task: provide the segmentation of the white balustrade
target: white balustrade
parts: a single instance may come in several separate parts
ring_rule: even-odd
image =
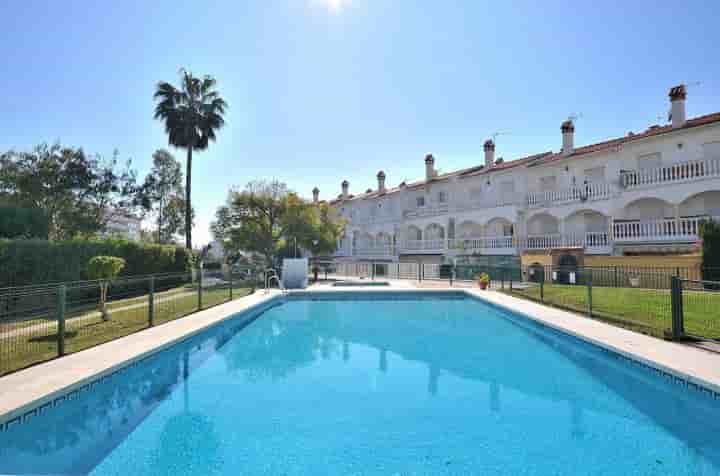
[[[527,203],[529,207],[542,207],[549,206],[556,203],[572,202],[574,201],[601,200],[610,198],[613,192],[613,188],[611,184],[607,183],[597,183],[595,184],[586,184],[561,190],[540,192],[531,192],[527,194]]]
[[[359,256],[395,256],[395,247],[391,245],[372,245],[370,246],[360,246],[355,248],[354,255]]]
[[[446,239],[440,239],[420,240],[414,239],[416,240],[405,240],[401,245],[401,249],[408,251],[442,251],[446,249]]]
[[[700,224],[710,217],[683,217],[678,219],[639,220],[637,221],[615,222],[613,228],[614,237],[615,241],[620,242],[653,241],[679,241],[677,240],[691,241],[698,240]]]
[[[457,250],[466,250],[497,249],[509,249],[514,248],[513,236],[486,236],[484,237],[462,237],[449,240],[448,247]]]
[[[720,176],[720,158],[713,158],[711,159],[704,159],[647,169],[639,170],[624,171],[621,176],[621,183],[626,188],[638,187],[663,183],[688,181],[712,177],[716,177]]]

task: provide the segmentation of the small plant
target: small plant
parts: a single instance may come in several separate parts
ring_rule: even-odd
[[[488,286],[490,282],[490,278],[488,274],[483,272],[478,278],[478,284],[481,289],[486,289]]]
[[[111,256],[95,256],[88,261],[88,277],[93,280],[100,280],[100,295],[99,310],[104,321],[108,321],[110,318],[107,308],[107,295],[111,282],[118,277],[120,273],[124,268],[126,263],[124,259]]]

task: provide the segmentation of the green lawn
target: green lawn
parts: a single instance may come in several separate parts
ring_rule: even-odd
[[[109,321],[103,321],[100,314],[94,311],[77,314],[75,318],[66,320],[65,344],[67,353],[75,352],[134,333],[149,327],[149,313],[147,296],[113,301],[110,307],[111,317]],[[23,327],[19,328],[10,324],[1,324],[0,335],[0,375],[57,357],[57,328],[55,320],[47,319],[35,319],[23,323]],[[159,299],[160,293],[156,294],[155,307],[155,326],[193,313],[198,311],[198,296],[196,291],[179,296],[184,288],[163,293],[163,299]],[[230,296],[228,287],[203,290],[202,309],[229,301]],[[239,286],[233,288],[233,300],[248,295],[251,289]],[[30,321],[35,325],[27,325]]]
[[[592,311],[594,317],[612,322],[634,330],[660,337],[664,337],[671,329],[672,321],[670,290],[601,287],[592,287]],[[683,295],[683,302],[685,329],[687,334],[716,339],[720,339],[720,292],[701,292],[684,290]],[[544,284],[542,302],[586,314],[588,310],[588,290],[587,286]],[[511,294],[540,301],[540,286],[532,283],[528,288],[514,289]]]

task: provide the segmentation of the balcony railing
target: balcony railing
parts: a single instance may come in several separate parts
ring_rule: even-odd
[[[419,240],[415,239],[413,240],[406,240],[401,243],[401,249],[408,251],[442,251],[446,249],[446,239],[441,239]]]
[[[549,206],[553,204],[578,201],[597,200],[601,200],[610,198],[613,192],[613,188],[611,184],[605,183],[599,183],[595,184],[587,184],[556,191],[534,192],[527,193],[527,203],[529,207],[542,207]]]
[[[406,218],[411,218],[424,217],[435,216],[445,214],[449,212],[449,206],[447,203],[437,204],[438,205],[419,207],[415,209],[405,210],[402,215]]]
[[[685,162],[672,165],[641,170],[623,171],[621,175],[621,184],[626,188],[638,187],[663,183],[679,182],[690,181],[705,178],[720,176],[720,158],[712,158]]]
[[[608,232],[585,232],[583,233],[578,233],[560,234],[558,233],[550,234],[528,235],[523,241],[525,248],[532,250],[543,250],[556,248],[579,247],[598,252],[603,251],[608,251],[612,243]]]
[[[387,257],[396,256],[395,247],[392,245],[375,245],[373,246],[360,246],[356,247],[353,254],[356,256],[371,256],[376,257],[380,256]]]
[[[672,218],[653,220],[643,220],[620,222],[615,222],[613,228],[615,242],[669,241],[696,241],[699,237],[699,229],[702,222],[710,218],[706,217],[685,217],[677,219]]]
[[[512,236],[488,236],[484,237],[462,237],[448,240],[448,247],[457,250],[466,250],[470,251],[488,249],[511,249],[515,247],[514,241]]]

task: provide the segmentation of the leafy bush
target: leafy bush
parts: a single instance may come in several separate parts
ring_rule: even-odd
[[[109,315],[106,308],[107,294],[111,281],[117,278],[122,270],[125,266],[125,260],[121,258],[110,256],[95,256],[89,260],[87,272],[90,279],[97,280],[102,280],[100,284],[100,296],[99,309],[104,320],[109,320]]]
[[[89,260],[96,256],[115,256],[125,260],[125,266],[120,275],[139,275],[180,272],[188,272],[193,254],[180,246],[145,244],[116,238],[92,240],[73,240],[54,242],[43,240],[0,240],[0,287],[89,279],[88,268]]]
[[[0,205],[0,238],[48,238],[48,220],[46,215],[41,209],[35,208],[29,208],[7,205]]]
[[[125,266],[125,260],[121,258],[110,256],[97,256],[90,259],[88,263],[88,267],[87,271],[89,280],[112,280],[117,278],[122,270]]]
[[[710,220],[701,225],[700,233],[702,238],[703,280],[720,281],[720,223]]]

